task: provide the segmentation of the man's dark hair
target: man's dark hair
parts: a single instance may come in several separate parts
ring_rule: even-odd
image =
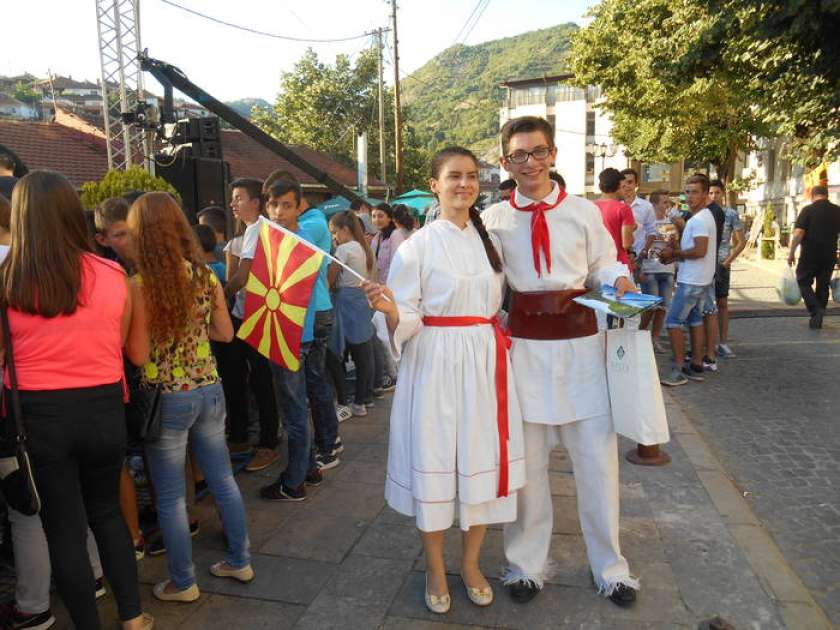
[[[557,182],[562,188],[566,189],[566,184],[565,180],[561,174],[556,171],[549,171],[549,178],[552,180]]]
[[[709,189],[709,178],[705,174],[701,173],[696,173],[690,177],[686,181],[686,185],[691,184],[700,184],[702,190],[708,193]]]
[[[94,211],[95,225],[98,232],[103,232],[116,223],[122,221],[126,222],[130,204],[123,195],[119,197],[112,197],[105,200],[98,204]]]
[[[508,178],[500,183],[498,187],[499,191],[509,190],[513,190],[517,187],[516,181],[512,178]]]
[[[717,187],[724,191],[726,190],[725,185],[721,179],[713,179],[709,181],[709,187]]]
[[[238,188],[243,189],[246,191],[250,199],[259,199],[262,207],[262,189],[263,183],[261,180],[254,178],[242,177],[232,181],[229,186],[229,190],[232,196],[233,191]]]
[[[823,196],[828,197],[828,190],[826,186],[819,185],[811,187],[811,196]]]
[[[302,197],[302,190],[300,184],[294,181],[280,179],[274,183],[269,190],[268,195],[269,198],[278,197],[282,196],[290,192],[294,193],[295,200],[297,205],[300,205]]]
[[[227,226],[227,218],[224,209],[218,206],[209,206],[200,211],[197,216],[199,220],[203,219],[215,232],[226,236]]]
[[[626,168],[620,171],[621,178],[624,179],[628,175],[633,175],[634,181],[638,186],[640,180],[639,179],[639,174],[635,169],[631,168]]]
[[[123,193],[122,197],[126,202],[130,206],[146,192],[143,191],[134,190]]]
[[[618,191],[621,182],[623,178],[622,174],[616,168],[609,167],[600,172],[598,179],[599,191],[606,193],[613,193]]]
[[[276,169],[271,172],[263,182],[262,194],[267,196],[273,184],[280,180],[284,180],[294,182],[300,181],[289,170],[283,169]]]
[[[14,157],[8,153],[4,152],[0,152],[0,168],[6,169],[10,171],[14,172],[16,165],[16,161]]]
[[[359,199],[353,199],[350,204],[350,210],[357,211],[363,207],[367,207],[369,212],[372,208],[371,204],[366,201]]]
[[[669,197],[668,191],[660,189],[651,193],[649,197],[649,201],[654,204],[658,203],[661,198],[665,197]]]
[[[503,155],[507,155],[509,148],[510,140],[512,136],[518,133],[527,133],[538,131],[543,133],[550,148],[554,148],[554,131],[550,123],[546,119],[534,116],[524,116],[509,120],[504,124],[501,130],[500,135],[501,146]]]
[[[212,253],[215,251],[216,243],[214,230],[209,225],[203,224],[197,224],[192,226],[202,251],[206,253]]]

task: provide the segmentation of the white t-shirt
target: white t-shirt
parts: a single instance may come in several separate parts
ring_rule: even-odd
[[[365,252],[361,244],[354,240],[338,245],[335,251],[334,255],[336,259],[345,264],[363,277],[370,277],[367,268],[367,260]],[[336,283],[336,288],[353,287],[360,287],[361,283],[359,279],[344,269],[342,268],[337,276]]]
[[[261,216],[255,222],[247,227],[244,234],[241,238],[241,242],[234,245],[235,238],[229,244],[226,249],[243,260],[253,260],[258,242],[262,222],[268,220]],[[235,318],[242,319],[244,314],[244,306],[246,294],[244,287],[237,292],[232,314]],[[241,245],[240,251],[236,252],[236,245]]]
[[[636,196],[630,204],[637,227],[634,233],[633,249],[638,254],[643,250],[648,236],[654,234],[656,230],[655,226],[656,218],[655,211],[651,203],[647,200]]]
[[[717,227],[713,216],[707,207],[698,212],[688,220],[681,239],[680,248],[684,250],[691,249],[695,246],[695,237],[705,237],[709,240],[705,257],[688,259],[680,262],[677,277],[679,283],[701,286],[707,286],[713,282],[716,268],[716,245],[715,241]]]

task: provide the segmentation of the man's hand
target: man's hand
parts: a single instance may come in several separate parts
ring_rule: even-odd
[[[665,246],[660,252],[659,256],[661,264],[669,264],[675,260],[675,250],[669,246]]]
[[[639,289],[633,283],[630,279],[624,276],[620,276],[615,282],[614,287],[616,291],[616,296],[620,299],[626,292],[639,292]]]
[[[728,269],[731,267],[732,261],[731,259],[727,257],[721,264],[722,268]]]
[[[788,257],[787,261],[788,265],[792,267],[794,265],[795,261],[795,254],[792,250]]]

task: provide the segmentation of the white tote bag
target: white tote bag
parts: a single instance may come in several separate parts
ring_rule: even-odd
[[[624,329],[607,330],[606,357],[606,367],[614,431],[642,445],[664,444],[670,440],[662,392],[649,331]]]

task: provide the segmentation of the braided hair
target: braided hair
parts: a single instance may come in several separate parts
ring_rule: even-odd
[[[492,241],[482,220],[478,210],[474,205],[469,208],[469,217],[481,239],[489,262],[495,272],[500,273],[503,269],[501,258]],[[439,180],[440,172],[447,160],[453,157],[467,157],[472,159],[478,169],[479,165],[478,160],[474,153],[467,149],[459,146],[452,146],[441,150],[434,157],[431,164],[431,177]]]

